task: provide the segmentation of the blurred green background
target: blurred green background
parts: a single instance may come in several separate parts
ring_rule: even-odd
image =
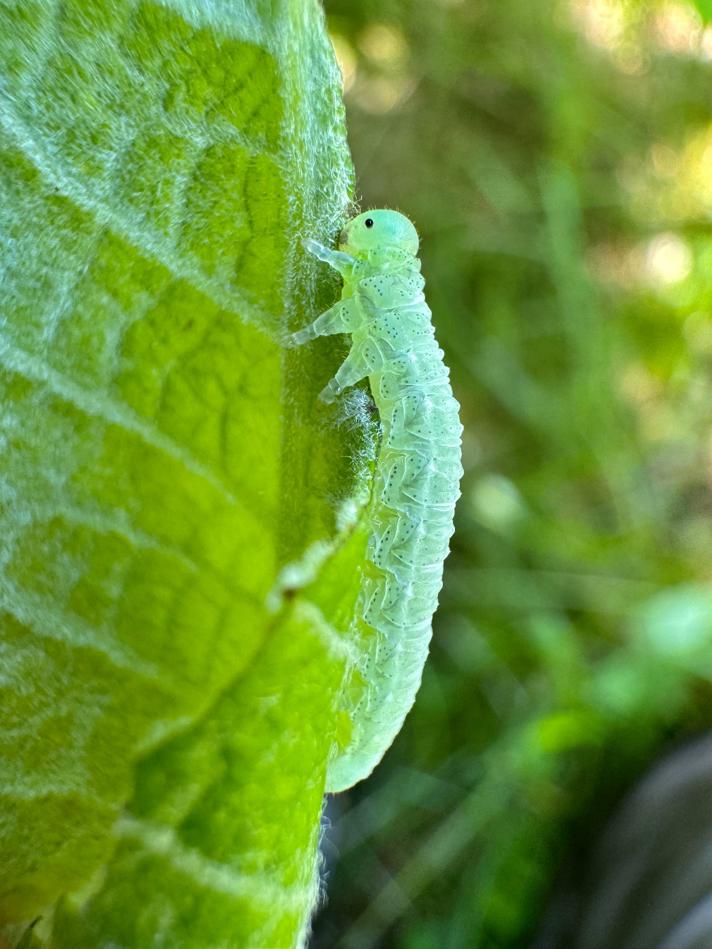
[[[606,0],[325,0],[328,22],[342,68],[350,138],[362,206],[393,206],[412,216],[421,234],[426,290],[465,422],[463,490],[430,659],[417,702],[398,741],[369,781],[330,801],[323,845],[328,900],[314,926],[313,949],[531,946],[557,891],[583,878],[589,852],[616,803],[656,757],[712,724],[712,318],[712,32],[704,2]]]

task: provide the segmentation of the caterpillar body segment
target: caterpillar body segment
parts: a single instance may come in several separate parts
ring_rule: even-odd
[[[337,270],[344,280],[341,300],[305,328],[291,336],[289,342],[296,346],[322,335],[350,332],[352,344],[348,357],[320,395],[326,401],[333,401],[344,389],[367,377],[381,419],[382,437],[368,512],[370,534],[366,565],[355,620],[366,648],[358,669],[365,684],[362,699],[351,711],[352,743],[330,764],[328,791],[343,790],[369,775],[390,745],[414,701],[429,648],[432,617],[437,605],[462,473],[460,407],[453,396],[443,355],[434,337],[431,314],[424,297],[416,230],[406,217],[391,210],[373,210],[356,216],[344,229],[337,252],[310,240],[304,243],[308,251]]]

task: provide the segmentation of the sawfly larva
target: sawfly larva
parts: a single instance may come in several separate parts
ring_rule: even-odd
[[[353,343],[346,359],[320,396],[331,403],[344,389],[367,377],[380,415],[382,435],[368,510],[369,540],[355,622],[370,629],[359,671],[365,684],[361,700],[350,711],[353,731],[350,745],[330,764],[328,791],[343,790],[370,774],[393,740],[414,701],[428,652],[432,618],[437,606],[462,471],[460,408],[453,395],[442,351],[435,340],[430,311],[424,298],[416,229],[407,217],[393,210],[371,210],[355,217],[345,226],[336,252],[310,239],[304,243],[308,251],[337,270],[344,279],[341,300],[289,339],[296,346],[321,336],[348,332]]]

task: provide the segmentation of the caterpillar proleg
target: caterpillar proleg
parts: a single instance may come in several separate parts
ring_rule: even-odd
[[[443,354],[436,342],[417,255],[419,239],[411,221],[393,210],[369,210],[352,219],[341,234],[338,251],[305,240],[307,250],[343,275],[342,299],[289,339],[292,345],[300,345],[320,336],[349,332],[352,343],[349,355],[319,397],[330,403],[344,390],[367,376],[381,420],[382,436],[368,511],[369,533],[367,556],[355,621],[372,629],[359,671],[366,685],[363,697],[352,711],[352,743],[332,763],[327,784],[330,792],[345,789],[370,774],[393,740],[414,701],[429,648],[432,616],[437,607],[462,472],[460,408],[453,395]]]

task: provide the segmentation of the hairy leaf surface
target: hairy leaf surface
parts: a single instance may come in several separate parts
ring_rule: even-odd
[[[338,504],[355,491],[354,452],[363,436],[316,406],[315,394],[338,361],[339,342],[288,354],[280,344],[286,325],[303,323],[333,298],[334,286],[305,257],[299,240],[309,234],[329,240],[342,221],[351,181],[337,73],[316,0],[111,2],[107,0],[6,0],[0,7],[0,236],[2,247],[0,351],[0,918],[10,942],[39,914],[32,938],[70,949],[97,946],[284,946],[300,941],[316,892],[316,847],[326,767],[335,742],[349,736],[338,709],[348,650],[341,636],[353,606],[363,538],[334,522]],[[309,600],[298,590],[310,579]]]

